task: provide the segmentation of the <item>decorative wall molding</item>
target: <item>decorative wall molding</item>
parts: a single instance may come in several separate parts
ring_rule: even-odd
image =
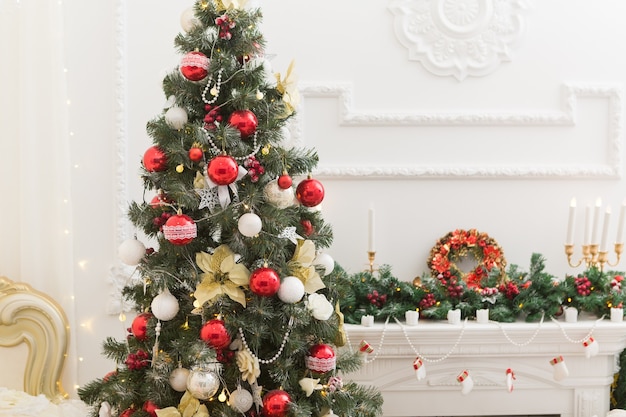
[[[522,14],[528,7],[527,1],[523,0],[393,0],[388,8],[394,15],[394,29],[399,42],[408,49],[410,60],[418,61],[430,72],[439,76],[455,76],[459,81],[469,76],[484,76],[494,71],[502,62],[511,60],[511,49],[522,36],[525,28]]]
[[[303,120],[306,116],[306,98],[321,98],[336,99],[339,103],[339,127],[346,127],[400,127],[404,126],[423,127],[431,126],[452,127],[472,127],[479,126],[517,128],[548,126],[574,128],[580,116],[577,102],[584,99],[602,99],[607,101],[607,118],[608,124],[606,141],[610,150],[604,163],[584,165],[525,166],[511,165],[489,166],[456,165],[452,166],[399,165],[389,166],[326,166],[322,160],[316,172],[317,176],[369,179],[373,177],[396,178],[434,177],[439,178],[554,178],[617,179],[621,177],[622,171],[623,90],[621,85],[608,85],[568,83],[563,86],[560,110],[520,111],[482,110],[474,111],[410,112],[356,111],[353,100],[353,89],[350,83],[302,84],[300,91],[305,100],[291,129],[292,143],[299,145],[307,144],[303,128]]]

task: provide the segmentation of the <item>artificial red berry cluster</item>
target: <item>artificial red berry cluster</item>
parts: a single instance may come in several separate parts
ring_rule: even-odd
[[[427,293],[422,299],[419,303],[419,308],[422,310],[428,309],[436,304],[436,300],[434,294],[430,293]]]
[[[494,287],[484,287],[480,292],[481,296],[486,297],[490,297],[495,296],[500,293],[499,292],[498,288]]]
[[[153,221],[154,226],[158,227],[161,232],[163,226],[172,215],[172,214],[168,212],[164,212],[159,216],[154,218]]]
[[[588,296],[591,292],[591,288],[592,284],[591,283],[587,277],[579,277],[575,279],[575,281],[576,289],[579,295],[584,296]]]
[[[519,293],[519,287],[514,283],[510,281],[505,284],[501,284],[499,288],[499,291],[503,293],[507,299],[511,300],[515,298]]]
[[[222,39],[229,40],[233,37],[229,29],[233,29],[236,26],[234,20],[226,14],[223,15],[215,19],[215,24],[220,27],[219,33],[219,37]]]
[[[383,307],[387,300],[387,295],[385,294],[379,294],[377,290],[374,290],[374,291],[366,296],[366,297],[370,302],[372,304],[378,307],[379,308]]]
[[[205,104],[205,111],[207,112],[203,120],[205,123],[204,128],[211,129],[215,128],[216,123],[222,123],[223,117],[220,113],[220,106],[213,106],[209,104]]]
[[[236,352],[228,349],[217,349],[216,352],[216,359],[221,363],[230,363],[234,357],[235,353]]]
[[[136,353],[130,353],[125,361],[126,366],[131,370],[139,370],[148,366],[149,362],[149,357],[148,353],[143,350],[139,349]]]
[[[610,283],[611,289],[618,292],[621,291],[621,283],[624,279],[624,277],[620,275],[615,275],[613,279],[612,279]]]
[[[249,158],[244,161],[244,167],[248,170],[248,174],[251,178],[251,182],[258,182],[260,175],[265,174],[265,169],[260,163],[254,156],[250,156]]]

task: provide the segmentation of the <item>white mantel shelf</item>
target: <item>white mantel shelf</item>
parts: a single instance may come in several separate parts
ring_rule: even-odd
[[[618,367],[617,359],[626,345],[626,323],[592,319],[569,323],[546,318],[543,322],[489,323],[481,324],[471,321],[463,321],[459,324],[450,324],[445,321],[420,320],[417,326],[401,326],[392,319],[388,324],[376,323],[372,326],[350,325],[345,326],[352,349],[356,350],[363,339],[375,350],[366,356],[367,363],[357,372],[345,377],[363,384],[378,387],[384,395],[384,416],[470,416],[557,415],[565,417],[603,417],[610,409],[610,387]],[[555,380],[555,369],[549,362],[557,356],[563,356],[569,375],[559,381]],[[461,385],[456,378],[464,370],[468,370],[475,386],[468,394],[461,393]],[[599,345],[598,355],[586,358],[583,342],[590,334]],[[418,381],[412,365],[418,354],[425,360],[426,377]],[[506,368],[510,368],[515,372],[514,391],[508,392],[506,384]]]

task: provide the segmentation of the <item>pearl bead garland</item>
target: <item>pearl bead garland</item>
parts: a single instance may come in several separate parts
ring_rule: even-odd
[[[416,355],[417,357],[421,358],[424,362],[433,363],[438,363],[443,361],[449,358],[458,346],[464,334],[466,327],[468,319],[467,318],[464,320],[462,328],[458,337],[455,343],[452,347],[446,354],[441,357],[437,359],[429,359],[424,357],[416,348],[411,341],[406,331],[406,328],[397,320],[399,319],[394,318],[401,328],[406,339],[409,345]]]
[[[257,143],[257,132],[255,132],[253,136],[253,151],[245,156],[233,157],[236,160],[240,162],[245,160],[251,157],[256,155],[259,151],[260,147]],[[209,131],[204,127],[199,128],[203,131],[206,137],[209,144],[216,155],[221,153],[221,149],[214,143]]]
[[[595,329],[596,325],[600,322],[604,320],[605,316],[606,315],[602,315],[602,317],[601,317],[594,322],[594,324],[586,336],[578,340],[575,340],[571,338],[566,334],[565,330],[559,322],[553,317],[550,317],[552,321],[557,324],[566,340],[567,340],[571,343],[578,344],[582,343],[587,340],[591,337]]]
[[[209,79],[203,91],[202,95],[202,99],[205,104],[212,104],[216,102],[219,97],[220,89],[221,89],[222,77],[223,68],[220,68],[218,72],[217,80],[215,84],[211,86],[213,80],[211,76]],[[213,98],[209,100],[206,97],[207,92],[209,92]]]
[[[280,355],[281,355],[286,343],[292,329],[293,321],[293,315],[289,321],[287,330],[284,336],[279,349],[273,357],[269,359],[261,359],[252,352],[249,347],[247,342],[242,328],[241,327],[238,329],[244,347],[253,358],[257,359],[259,363],[264,364],[270,364],[277,360]]]
[[[374,357],[370,360],[365,359],[363,363],[368,364],[374,362],[377,358],[382,349],[382,348],[384,341],[385,335],[388,325],[389,319],[390,317],[388,316],[384,324],[383,331],[382,331],[380,340],[378,346],[375,350],[375,352]],[[349,349],[352,353],[354,351],[348,334],[349,333],[345,332],[346,336],[346,340],[348,344]]]

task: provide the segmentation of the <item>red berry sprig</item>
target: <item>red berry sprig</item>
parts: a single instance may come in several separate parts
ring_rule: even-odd
[[[149,356],[148,353],[140,349],[135,353],[131,353],[126,357],[125,363],[129,370],[139,370],[148,366],[149,362],[148,360]]]
[[[204,127],[207,129],[213,129],[216,127],[216,123],[222,122],[223,118],[220,112],[220,106],[213,106],[209,104],[206,104],[205,107],[206,114],[203,120],[205,121]]]
[[[499,291],[503,293],[507,299],[511,300],[515,298],[519,293],[519,287],[514,283],[510,281],[505,284],[500,285],[499,290]]]
[[[153,221],[154,226],[156,226],[161,232],[163,226],[172,215],[172,214],[168,212],[164,212],[159,216],[154,218]]]
[[[424,310],[429,308],[435,305],[436,304],[436,300],[434,294],[430,293],[427,293],[422,299],[419,303],[419,306],[420,310]]]
[[[374,291],[366,296],[366,297],[370,302],[372,304],[379,308],[383,307],[387,300],[387,295],[385,294],[379,294],[377,290],[374,290]]]
[[[236,25],[233,19],[226,14],[224,14],[215,19],[215,24],[220,27],[219,34],[220,39],[230,40],[232,38],[232,34],[229,29],[233,29]]]
[[[256,182],[260,179],[258,178],[265,173],[265,169],[260,163],[254,156],[250,156],[249,158],[244,161],[244,167],[248,170],[248,174],[251,178],[251,182]]]
[[[587,277],[579,277],[575,279],[575,281],[576,289],[579,295],[583,296],[587,296],[590,295],[591,291],[591,283]]]

